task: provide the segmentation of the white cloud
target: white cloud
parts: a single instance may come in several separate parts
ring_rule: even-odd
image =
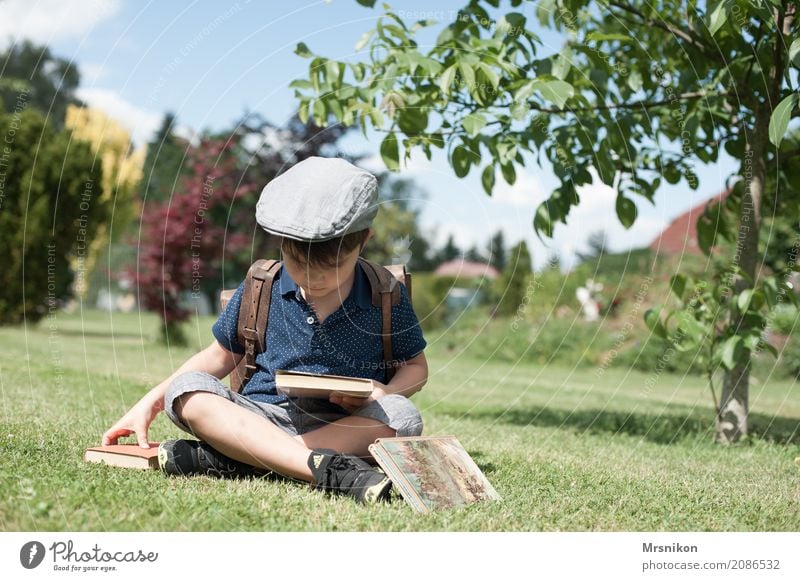
[[[82,84],[96,85],[97,81],[105,77],[109,71],[101,64],[81,63],[79,66],[81,81]]]
[[[163,117],[161,113],[144,110],[130,103],[124,99],[114,90],[101,88],[78,88],[77,93],[78,98],[86,102],[89,106],[94,107],[103,111],[130,131],[132,140],[137,147],[147,143],[153,136],[160,126]]]
[[[0,47],[4,47],[11,43],[16,43],[28,39],[40,44],[49,44],[57,40],[85,35],[99,23],[116,15],[122,7],[122,0],[74,0],[67,2],[60,0],[7,0],[2,3],[2,19],[0,19]]]
[[[514,185],[509,185],[502,176],[500,172],[496,170],[495,175],[495,185],[493,189],[492,198],[500,203],[518,207],[526,207],[534,209],[546,198],[541,183],[536,175],[524,171],[517,174]]]
[[[559,248],[564,264],[571,265],[575,259],[574,253],[588,249],[587,240],[592,233],[602,231],[606,234],[608,252],[619,252],[648,245],[656,234],[666,227],[668,221],[653,215],[647,215],[642,211],[646,203],[642,198],[633,198],[638,210],[638,216],[631,229],[626,229],[619,221],[615,208],[617,193],[615,189],[601,182],[595,171],[590,168],[594,181],[591,185],[579,187],[580,203],[572,208],[565,224],[559,223],[555,226],[553,242]]]

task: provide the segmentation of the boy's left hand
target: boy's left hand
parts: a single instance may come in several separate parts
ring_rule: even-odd
[[[350,413],[388,394],[383,388],[375,387],[369,397],[365,398],[355,397],[334,393],[330,394],[329,401],[340,406]]]

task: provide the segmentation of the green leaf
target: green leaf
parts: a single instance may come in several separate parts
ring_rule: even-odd
[[[526,101],[534,91],[536,87],[535,85],[536,81],[530,81],[521,86],[514,94],[514,101],[519,102]]]
[[[454,80],[457,68],[456,65],[451,65],[444,70],[441,75],[439,79],[439,86],[441,90],[444,94],[449,95],[452,84]]]
[[[313,111],[314,121],[315,124],[320,127],[324,127],[327,120],[327,111],[324,103],[320,98],[314,102],[312,110]]]
[[[395,171],[399,170],[399,146],[396,135],[392,132],[389,132],[382,142],[380,148],[380,153],[387,168],[391,171]]]
[[[637,70],[633,70],[629,75],[627,81],[628,86],[635,92],[639,91],[643,85],[643,81],[641,73]]]
[[[305,79],[294,79],[289,85],[290,88],[304,89],[309,90],[313,88],[313,86],[311,82]]]
[[[462,178],[468,174],[470,169],[470,153],[463,145],[458,145],[453,150],[451,157],[451,164],[457,177]]]
[[[553,234],[553,229],[554,217],[551,211],[551,203],[548,201],[543,201],[537,208],[534,218],[534,228],[539,238],[541,239],[540,233],[544,233],[548,238],[552,238]]]
[[[365,47],[368,43],[374,31],[371,30],[364,33],[359,39],[356,44],[354,48],[355,51],[359,51]]]
[[[574,95],[574,89],[572,85],[562,80],[551,80],[549,81],[533,81],[534,88],[538,90],[546,100],[555,103],[559,108],[563,108],[566,101]]]
[[[769,125],[769,139],[777,148],[786,133],[791,116],[793,110],[797,102],[798,97],[797,93],[793,93],[782,100],[774,109]]]
[[[620,193],[617,197],[616,202],[616,212],[621,222],[626,229],[629,229],[635,221],[637,216],[637,208],[634,202]]]
[[[723,345],[721,355],[722,364],[729,370],[733,368],[740,356],[742,348],[742,339],[740,335],[735,335],[728,338]]]
[[[800,58],[797,57],[800,56],[800,38],[796,38],[792,43],[789,50],[788,55],[789,60],[797,67],[800,67]]]
[[[648,309],[645,311],[644,318],[646,324],[653,334],[659,337],[666,339],[667,337],[667,332],[661,320],[660,315],[661,307],[654,309]]]
[[[411,107],[406,107],[399,112],[397,119],[398,124],[401,130],[408,135],[411,135],[426,131],[428,122],[428,117],[427,113],[419,108]]]
[[[493,164],[489,164],[482,172],[482,183],[483,187],[487,194],[487,195],[491,196],[495,182],[495,169]]]
[[[680,301],[684,301],[685,292],[687,284],[687,279],[685,275],[679,274],[674,274],[670,279],[670,287],[672,291],[677,297]]]
[[[616,33],[604,33],[592,32],[586,35],[586,41],[595,41],[599,42],[604,41],[610,41],[631,42],[634,40],[629,36],[625,35]]]
[[[511,115],[514,120],[521,121],[526,118],[530,111],[530,107],[527,101],[515,101],[510,105],[509,111]]]
[[[479,113],[472,113],[463,118],[462,125],[465,131],[472,137],[474,137],[479,134],[482,128],[486,125],[487,121],[483,115]]]
[[[303,124],[307,123],[309,116],[309,101],[302,101],[299,106],[298,111],[298,117]]]
[[[711,13],[708,24],[709,32],[713,37],[719,29],[724,25],[728,18],[730,10],[728,4],[729,0],[722,0]]]
[[[753,294],[753,288],[749,288],[744,290],[737,296],[737,305],[740,311],[742,312],[746,311],[751,301]]]
[[[383,115],[379,109],[374,107],[370,109],[369,114],[370,119],[374,127],[379,129],[383,127]]]
[[[482,72],[492,86],[493,90],[497,90],[499,83],[499,77],[492,67],[485,63],[479,62],[477,66]]]
[[[313,54],[304,42],[298,43],[294,52],[299,56],[303,58],[308,58],[313,56]]]
[[[516,178],[516,171],[513,163],[509,161],[509,163],[501,165],[501,172],[506,182],[510,185],[514,185]]]
[[[716,229],[714,223],[709,219],[701,215],[696,224],[698,239],[698,244],[704,254],[709,255],[716,237]]]
[[[458,68],[461,74],[469,92],[472,93],[474,92],[476,88],[474,71],[470,65],[462,60],[458,64]]]

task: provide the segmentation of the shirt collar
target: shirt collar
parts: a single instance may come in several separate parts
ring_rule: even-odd
[[[355,268],[355,275],[353,287],[350,294],[347,298],[363,309],[369,309],[372,305],[371,291],[367,277],[359,261],[357,261]],[[282,266],[280,270],[279,279],[279,290],[281,295],[285,296],[293,294],[298,301],[303,300],[299,287],[296,282],[292,279],[287,270]]]

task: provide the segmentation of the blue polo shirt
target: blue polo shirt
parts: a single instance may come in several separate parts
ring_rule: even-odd
[[[285,401],[288,397],[277,394],[275,387],[275,370],[281,369],[368,378],[385,383],[385,373],[381,335],[381,308],[372,305],[370,282],[361,266],[357,261],[353,289],[337,310],[331,314],[320,324],[311,306],[303,299],[300,289],[282,266],[276,274],[272,290],[265,352],[256,356],[257,370],[245,386],[242,394],[256,401],[274,403]],[[400,361],[411,359],[423,351],[426,345],[417,317],[410,303],[405,285],[400,284],[401,302],[392,307],[392,342],[394,359]],[[237,340],[237,322],[244,286],[243,280],[212,328],[212,333],[222,346],[235,353],[244,353],[244,348]]]

